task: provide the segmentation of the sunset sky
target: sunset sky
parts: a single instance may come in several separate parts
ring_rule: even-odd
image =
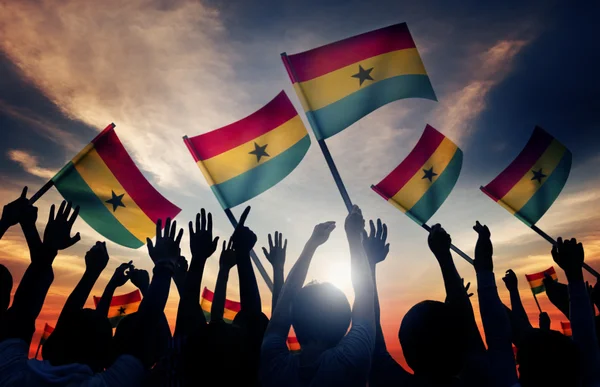
[[[291,54],[391,24],[407,21],[439,100],[403,100],[388,104],[327,141],[351,197],[368,219],[380,218],[388,224],[391,250],[387,260],[379,265],[378,278],[383,327],[390,350],[399,357],[398,328],[403,315],[415,303],[425,299],[444,300],[442,276],[426,242],[426,232],[368,188],[392,170],[413,147],[428,123],[459,144],[465,155],[459,182],[430,223],[442,223],[458,246],[471,256],[477,236],[471,227],[477,219],[491,228],[495,251],[495,273],[501,296],[508,304],[508,294],[500,277],[511,267],[518,275],[522,299],[535,326],[539,316],[524,274],[544,270],[553,264],[549,244],[478,190],[488,183],[519,153],[537,124],[544,128],[573,152],[573,167],[565,189],[538,226],[552,236],[578,237],[586,247],[586,261],[600,271],[600,178],[597,173],[600,162],[600,48],[596,18],[600,5],[589,2],[571,7],[560,1],[491,3],[476,1],[455,2],[234,0],[223,1],[143,0],[90,2],[74,0],[4,0],[0,4],[0,203],[12,201],[26,184],[33,194],[111,121],[115,123],[118,136],[143,173],[163,195],[183,209],[177,223],[184,227],[202,206],[213,213],[218,236],[228,239],[232,229],[181,138],[204,133],[241,119],[267,103],[283,89],[301,113],[302,109],[279,57],[282,52]],[[318,250],[307,280],[331,281],[352,297],[348,250],[342,225],[346,210],[312,134],[313,143],[301,165],[278,185],[247,203],[253,206],[247,223],[258,235],[257,253],[267,244],[267,234],[279,229],[289,240],[286,272],[291,268],[316,223],[333,220],[339,223],[329,242]],[[83,254],[102,237],[81,220],[75,224],[83,239],[55,259],[55,278],[38,321],[34,347],[46,321],[53,326],[66,298],[84,272]],[[13,227],[0,242],[0,262],[10,269],[17,285],[30,259],[19,227]],[[91,294],[99,296],[117,265],[132,259],[137,267],[152,270],[145,246],[135,251],[107,241],[111,262]],[[45,225],[50,205],[62,199],[54,188],[38,201],[40,231]],[[550,313],[554,330],[565,320],[543,294],[538,297],[542,308]],[[216,254],[207,264],[203,284],[213,290],[218,267]],[[461,275],[476,289],[475,271],[469,264],[454,256]],[[179,297],[173,285],[165,313],[173,325]],[[227,297],[239,301],[237,274],[234,268]],[[270,315],[270,292],[259,278],[264,312]],[[188,239],[184,237],[183,253],[189,258]],[[135,289],[129,282],[117,294]],[[244,205],[232,209],[239,217]],[[565,281],[564,273],[557,268],[559,279]]]

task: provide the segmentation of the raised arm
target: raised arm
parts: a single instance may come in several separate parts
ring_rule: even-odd
[[[491,240],[491,234],[487,226],[476,223],[474,230],[479,234],[475,250],[475,258],[474,265],[477,276],[481,318],[485,333],[492,374],[497,386],[514,386],[517,382],[517,377],[511,341],[511,330],[508,316],[498,294],[493,271],[493,248]]]
[[[272,306],[271,310],[274,311],[284,282],[284,269],[287,246],[287,238],[283,244],[282,241],[283,237],[282,234],[276,231],[273,239],[270,233],[268,236],[269,250],[263,247],[263,252],[268,261],[270,262],[273,268],[273,281],[272,302]]]
[[[230,270],[236,265],[236,253],[233,249],[233,242],[230,240],[228,245],[226,241],[223,241],[222,249],[219,262],[219,269],[211,310],[211,323],[216,322],[222,322],[223,320],[224,309],[226,297],[227,284]]]
[[[600,351],[597,340],[593,310],[583,276],[582,266],[584,262],[584,250],[582,244],[577,242],[575,238],[563,241],[562,238],[558,238],[557,242],[553,247],[551,252],[554,260],[564,271],[567,277],[570,300],[570,317],[573,339],[580,350],[584,367],[584,378],[586,385],[595,386],[600,384]]]
[[[189,266],[187,261],[185,257],[182,256],[178,259],[173,278],[173,280],[175,283],[180,298],[183,293],[185,284],[185,280]]]
[[[196,215],[195,225],[189,221],[189,228],[190,248],[192,256],[189,268],[186,275],[177,315],[176,331],[176,335],[186,335],[192,332],[192,330],[206,325],[206,319],[200,307],[200,287],[206,262],[207,259],[213,254],[217,247],[219,237],[213,238],[213,234],[212,230],[213,226],[211,213],[206,214],[206,210],[202,209],[200,213]]]
[[[129,279],[129,275],[125,271],[133,269],[132,260],[127,263],[123,263],[118,266],[107,284],[99,302],[95,309],[102,315],[107,316],[110,308],[111,301],[113,297],[114,293],[118,287],[125,285]]]
[[[516,274],[510,269],[506,271],[505,275],[502,279],[506,287],[509,292],[511,304],[511,309],[513,317],[521,320],[524,325],[528,328],[532,328],[531,324],[528,317],[523,305],[518,288],[518,280]]]
[[[20,196],[20,197],[4,206],[0,220],[0,240],[9,228],[23,221],[26,216],[28,211],[34,210],[37,218],[37,208],[29,205],[29,201],[26,197],[28,188],[24,187]],[[34,226],[35,224],[35,218],[34,220]]]
[[[250,315],[256,316],[262,313],[262,307],[260,294],[255,274],[252,265],[250,257],[250,252],[254,246],[257,240],[256,236],[245,224],[246,219],[250,211],[250,205],[244,211],[236,228],[231,238],[233,242],[233,247],[236,252],[236,259],[238,271],[240,291],[241,309],[250,313]]]
[[[105,242],[98,242],[85,254],[85,260],[86,268],[81,279],[69,296],[59,316],[56,326],[63,324],[68,315],[82,309],[94,285],[102,272],[108,263],[109,257]]]
[[[543,281],[546,291],[548,298],[551,302],[554,305],[561,311],[566,318],[570,318],[569,315],[569,291],[567,285],[554,280],[550,275],[546,274]]]

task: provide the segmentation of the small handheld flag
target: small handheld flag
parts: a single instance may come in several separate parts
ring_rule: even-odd
[[[370,187],[388,202],[398,208],[411,219],[420,225],[424,225],[439,208],[448,196],[455,185],[460,173],[462,165],[462,151],[450,140],[431,126],[427,125],[421,137],[414,148],[404,160],[389,174],[380,183]]]
[[[310,146],[310,139],[301,119],[286,94],[282,91],[273,100],[253,114],[232,124],[210,132],[190,138],[184,137],[185,143],[223,209],[228,209],[238,205],[262,193],[281,181],[300,163]]]
[[[543,281],[547,273],[554,281],[559,281],[555,270],[553,266],[551,267],[541,272],[536,273],[532,274],[525,274],[526,278],[534,295],[542,293],[546,291],[546,289]]]
[[[318,141],[329,138],[375,110],[393,101],[406,98],[421,98],[437,100],[430,81],[418,51],[406,23],[400,23],[345,39],[293,55],[282,54],[282,59]]]
[[[561,322],[561,327],[564,335],[570,337],[572,336],[572,331],[570,322]]]
[[[107,316],[113,328],[115,328],[122,319],[127,315],[137,312],[142,299],[140,291],[137,289],[134,291],[126,294],[114,296],[112,297]],[[97,307],[101,297],[93,296],[95,307]]]
[[[231,324],[237,314],[241,310],[241,306],[240,302],[230,300],[226,298],[223,316],[223,320],[227,323]],[[207,321],[210,321],[211,312],[212,304],[214,297],[214,293],[205,287],[203,290],[201,298],[201,308],[203,311]]]
[[[289,336],[287,340],[287,344],[290,352],[299,352],[301,348],[297,338],[294,336]]]
[[[37,359],[39,352],[40,349],[44,344],[47,340],[50,335],[54,330],[55,328],[51,326],[47,323],[45,323],[44,329],[40,338],[40,339],[36,352],[34,359],[35,358]]]
[[[490,183],[480,189],[487,195],[527,225],[531,227],[543,216],[557,198],[564,186],[570,173],[572,158],[571,152],[552,136],[540,127],[536,127],[526,146],[512,163]]]
[[[32,203],[52,185],[56,186],[61,195],[75,206],[80,206],[80,215],[92,228],[105,237],[120,245],[132,248],[138,248],[144,245],[147,238],[155,237],[157,219],[174,218],[181,210],[165,198],[152,186],[139,170],[125,149],[114,131],[115,125],[111,123],[64,167],[32,199]]]

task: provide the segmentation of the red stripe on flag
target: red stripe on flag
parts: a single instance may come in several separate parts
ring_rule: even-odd
[[[227,299],[226,298],[224,308],[235,312],[239,312],[241,310],[241,306],[240,302],[234,301]],[[203,290],[202,294],[202,298],[212,303],[213,301],[214,296],[214,292],[213,292],[206,287]]]
[[[45,334],[47,333],[48,335],[52,333],[53,332],[55,328],[46,323],[45,324],[43,334]]]
[[[303,82],[331,72],[341,68],[375,56],[394,51],[411,48],[415,48],[415,44],[405,22],[372,31],[322,46],[300,53],[288,56],[295,78],[288,68],[288,73],[293,82]]]
[[[125,149],[114,130],[114,124],[111,124],[99,135],[92,141],[96,150],[111,172],[142,211],[155,223],[160,219],[164,219],[168,217],[174,218],[181,210],[165,198],[150,184],[140,171]]]
[[[428,124],[421,137],[414,148],[404,160],[387,176],[379,183],[374,190],[387,200],[392,197],[407,183],[432,155],[446,137]]]
[[[546,150],[554,139],[551,135],[537,125],[533,133],[525,147],[513,162],[491,182],[486,186],[482,190],[495,201],[502,199],[519,181],[524,175],[528,173],[533,166]]]
[[[530,274],[526,274],[526,279],[530,282],[536,280],[543,279],[545,278],[545,274],[551,275],[552,277],[552,274],[556,274],[555,270],[553,266],[550,267],[550,268],[538,273]]]
[[[283,90],[274,99],[257,111],[243,119],[231,124],[204,134],[193,137],[187,138],[187,142],[188,148],[196,161],[206,160],[218,155],[254,139],[280,126],[299,114],[298,113]]]
[[[136,291],[121,295],[113,296],[111,300],[110,306],[116,306],[125,305],[141,301],[142,299],[139,289],[134,290]],[[101,297],[94,296],[93,299],[96,308],[101,298]]]

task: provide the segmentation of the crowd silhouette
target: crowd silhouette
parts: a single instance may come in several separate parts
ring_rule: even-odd
[[[36,322],[54,278],[52,265],[59,252],[76,244],[81,237],[74,231],[79,209],[66,202],[52,206],[42,238],[36,228],[37,208],[29,203],[26,187],[19,198],[4,207],[0,221],[0,238],[10,227],[20,224],[30,252],[30,263],[11,298],[14,280],[6,267],[0,264],[0,386],[362,386],[432,386],[507,387],[600,386],[600,320],[595,315],[595,306],[600,308],[600,285],[589,286],[583,278],[584,248],[574,239],[559,239],[550,252],[555,263],[566,273],[567,285],[547,277],[544,281],[549,298],[571,323],[572,338],[550,329],[549,315],[541,313],[537,324],[530,323],[519,294],[517,275],[510,269],[502,279],[510,295],[510,309],[501,302],[496,284],[491,231],[477,221],[473,230],[478,234],[474,260],[480,313],[485,339],[478,329],[469,291],[455,265],[450,251],[451,237],[439,224],[432,227],[427,243],[439,265],[446,293],[444,301],[425,300],[414,305],[398,323],[398,338],[411,374],[389,355],[381,328],[376,268],[384,262],[390,250],[387,226],[380,221],[369,221],[368,232],[360,208],[355,205],[345,219],[344,228],[348,241],[354,301],[351,306],[344,293],[330,283],[304,283],[315,251],[326,242],[337,225],[333,221],[317,224],[286,279],[284,274],[288,241],[278,232],[268,236],[269,246],[262,249],[273,270],[272,315],[270,319],[263,313],[261,297],[250,256],[258,236],[245,224],[251,207],[247,207],[231,237],[221,242],[213,233],[212,215],[202,209],[188,228],[191,256],[189,261],[180,254],[183,231],[173,219],[158,220],[155,240],[146,240],[149,257],[153,264],[152,275],[135,267],[131,261],[117,267],[94,310],[84,307],[91,291],[110,259],[105,243],[98,242],[85,254],[85,272],[65,302],[55,327],[42,348],[42,360],[27,358]],[[117,288],[130,281],[143,295],[138,311],[121,318],[114,332],[108,316],[111,300]],[[200,306],[201,287],[206,261],[220,248],[219,269],[209,321]],[[230,324],[224,320],[227,284],[232,267],[238,268],[241,309]],[[164,313],[172,279],[180,297],[173,335]],[[291,352],[286,341],[292,326],[302,350]]]

